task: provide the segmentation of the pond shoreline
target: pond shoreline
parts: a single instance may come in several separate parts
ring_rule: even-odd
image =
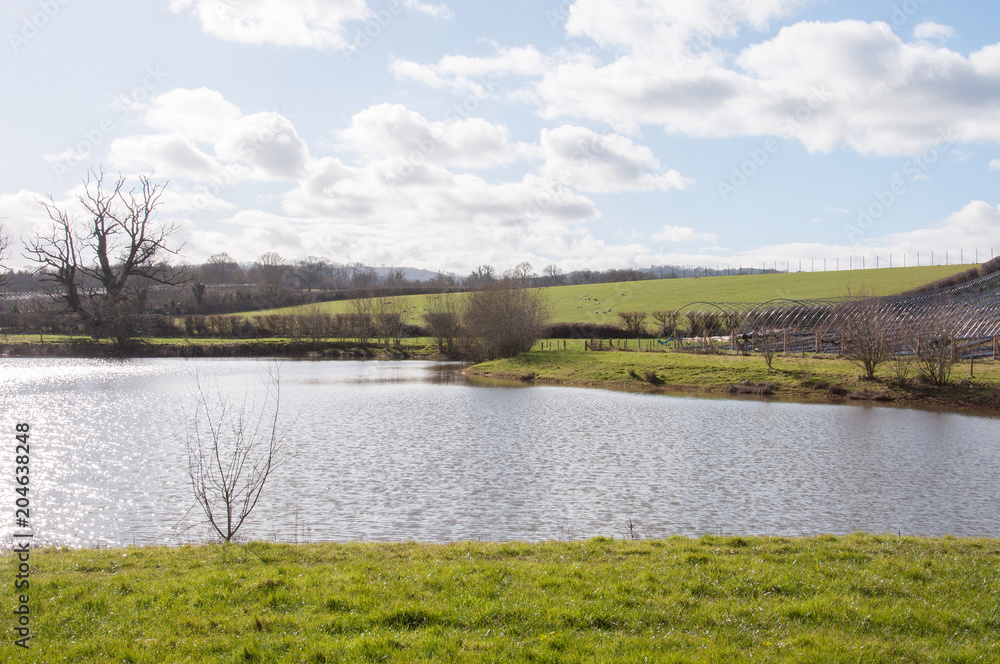
[[[928,409],[966,414],[1000,416],[1000,361],[980,362],[982,380],[954,379],[946,386],[923,385],[911,379],[901,388],[883,374],[872,381],[862,380],[848,362],[816,357],[802,370],[803,359],[794,357],[775,358],[776,371],[763,370],[761,359],[752,357],[626,352],[585,352],[571,351],[536,351],[515,357],[470,366],[460,372],[468,376],[529,384],[592,388],[671,396],[751,399],[812,404],[873,405]],[[240,359],[263,358],[327,361],[354,360],[410,360],[452,362],[463,360],[438,353],[434,344],[409,343],[393,350],[373,346],[361,347],[354,341],[300,341],[275,339],[267,340],[198,341],[170,340],[166,343],[137,342],[123,352],[90,340],[0,343],[0,358],[150,359],[155,358],[199,359],[226,358]],[[674,363],[694,359],[696,367],[717,370],[718,359],[726,359],[732,366],[710,374],[676,375]],[[569,366],[562,367],[561,360],[569,360]],[[797,368],[790,370],[781,366],[790,364]]]
[[[922,385],[912,380],[900,387],[881,375],[873,381],[862,380],[848,364],[827,359],[815,359],[803,370],[801,358],[775,358],[775,371],[762,367],[760,359],[731,356],[679,356],[683,359],[703,358],[692,363],[699,369],[719,369],[717,357],[730,363],[706,378],[703,372],[688,376],[690,366],[678,367],[671,363],[678,355],[643,353],[578,353],[573,350],[535,353],[475,365],[463,372],[471,376],[532,384],[595,388],[673,396],[753,399],[766,401],[820,404],[878,405],[937,410],[965,414],[1000,416],[1000,383],[995,380],[1000,364],[993,361],[986,378],[975,381],[954,379],[951,384],[943,386]]]

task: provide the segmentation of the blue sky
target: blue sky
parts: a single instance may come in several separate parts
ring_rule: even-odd
[[[245,262],[269,250],[291,259],[320,254],[331,260],[465,272],[484,262],[503,270],[523,261],[571,269],[677,264],[728,265],[842,258],[920,261],[1000,250],[1000,10],[995,3],[922,0],[871,2],[804,0],[578,0],[496,3],[451,0],[161,0],[150,1],[8,0],[0,17],[0,80],[8,98],[0,113],[0,217],[13,235],[26,237],[46,222],[39,198],[50,196],[70,207],[90,166],[170,180],[160,218],[178,223],[183,259],[195,263],[222,250]]]

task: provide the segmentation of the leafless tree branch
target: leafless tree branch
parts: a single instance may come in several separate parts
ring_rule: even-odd
[[[258,503],[270,475],[286,461],[286,437],[290,425],[283,421],[281,414],[280,379],[278,368],[269,371],[262,390],[245,390],[241,400],[223,392],[217,384],[196,376],[193,389],[194,411],[184,410],[185,431],[184,438],[188,459],[188,472],[194,497],[215,532],[226,542],[232,541]]]

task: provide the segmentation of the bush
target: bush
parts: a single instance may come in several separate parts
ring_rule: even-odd
[[[476,361],[481,361],[509,357],[529,351],[544,332],[548,312],[544,300],[538,291],[524,288],[520,280],[505,277],[490,283],[484,290],[471,292],[467,299],[463,318],[465,335],[464,346],[466,354]]]
[[[623,328],[630,338],[638,338],[646,335],[645,323],[647,316],[647,312],[619,312],[618,316],[622,323]]]
[[[841,343],[844,356],[864,371],[864,377],[869,380],[873,380],[876,368],[890,356],[890,348],[884,327],[885,305],[882,300],[864,295],[861,299],[849,301],[837,306],[835,310],[835,320],[841,330]]]

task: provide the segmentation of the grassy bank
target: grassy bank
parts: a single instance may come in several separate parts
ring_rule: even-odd
[[[33,642],[29,652],[16,651],[9,637],[0,648],[4,661],[47,662],[502,662],[642,662],[841,662],[994,661],[1000,630],[1000,540],[921,539],[858,535],[796,539],[712,536],[651,541],[593,540],[582,542],[528,543],[248,545],[32,552],[31,603]]]
[[[1000,361],[976,361],[971,378],[969,362],[957,364],[953,370],[951,384],[944,386],[923,385],[911,378],[904,387],[898,386],[887,363],[879,367],[875,381],[861,380],[859,368],[848,361],[825,355],[776,356],[770,370],[759,355],[707,355],[673,352],[585,352],[579,349],[580,342],[572,342],[569,350],[535,351],[512,358],[482,363],[469,368],[468,373],[475,375],[550,383],[665,392],[678,391],[724,394],[731,393],[768,394],[781,398],[804,401],[876,400],[925,405],[962,406],[1000,410]]]

